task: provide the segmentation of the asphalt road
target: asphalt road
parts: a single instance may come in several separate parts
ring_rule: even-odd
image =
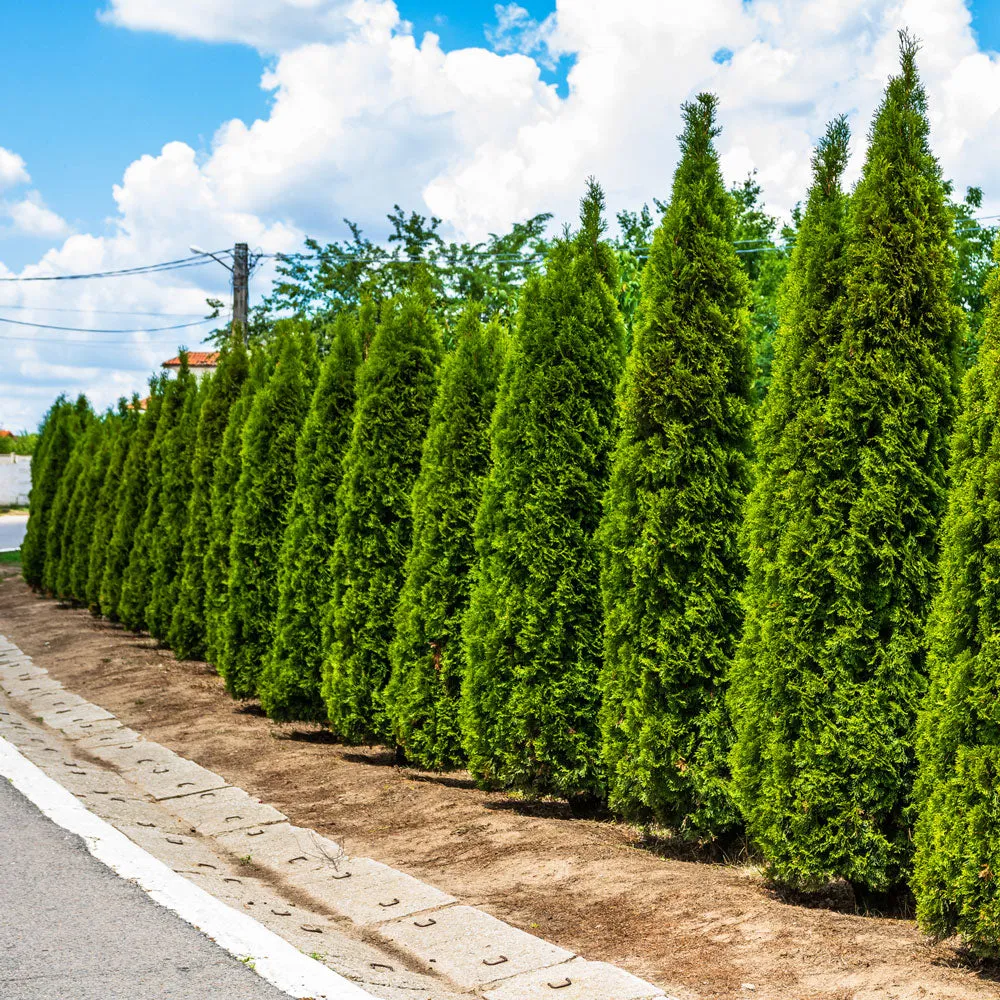
[[[288,1000],[282,994],[183,920],[153,902],[139,887],[119,877],[88,853],[81,839],[55,825],[6,781],[0,779],[0,995],[5,1000],[248,1000]]]
[[[28,518],[28,514],[22,515],[0,515],[0,551],[15,549],[19,548],[25,535]]]

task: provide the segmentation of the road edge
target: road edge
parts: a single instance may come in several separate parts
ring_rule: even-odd
[[[239,961],[246,963],[261,977],[286,994],[299,1000],[374,1000],[373,995],[302,952],[251,917],[232,908],[184,878],[85,807],[75,796],[25,757],[10,742],[0,737],[0,774],[58,827],[81,837],[91,855],[122,878],[132,881],[157,903],[203,933]]]

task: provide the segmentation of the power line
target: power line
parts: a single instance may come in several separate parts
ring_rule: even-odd
[[[158,350],[163,349],[160,344],[138,342],[134,341],[106,340],[73,340],[62,337],[31,337],[0,334],[0,341],[10,341],[35,344],[58,345],[69,347],[89,348],[93,346],[110,346],[122,348],[141,348],[145,347],[154,348]]]
[[[45,311],[80,314],[80,313],[104,315],[141,316],[191,318],[202,315],[202,313],[188,312],[150,312],[138,310],[122,310],[100,309],[85,307],[58,307],[0,303],[0,309],[7,310],[34,311]]]
[[[123,334],[155,333],[188,328],[201,325],[207,322],[214,321],[217,317],[203,318],[197,321],[160,327],[151,327],[135,329],[103,328],[84,328],[27,322],[0,316],[0,322],[16,326],[79,333]]]
[[[33,282],[79,280],[131,276],[164,272],[200,266],[208,263],[208,258],[203,253],[192,257],[181,258],[156,264],[144,265],[128,268],[96,272],[62,275],[14,276],[0,278],[0,282]]]

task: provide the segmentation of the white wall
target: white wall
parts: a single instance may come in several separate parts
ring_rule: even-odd
[[[30,481],[31,457],[6,454],[0,454],[0,506],[26,506],[28,501],[28,494],[30,487]]]

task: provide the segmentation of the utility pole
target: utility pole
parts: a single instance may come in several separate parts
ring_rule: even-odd
[[[248,341],[248,302],[249,262],[248,245],[244,243],[235,243],[233,255],[233,319],[234,333],[240,328],[245,345]]]

